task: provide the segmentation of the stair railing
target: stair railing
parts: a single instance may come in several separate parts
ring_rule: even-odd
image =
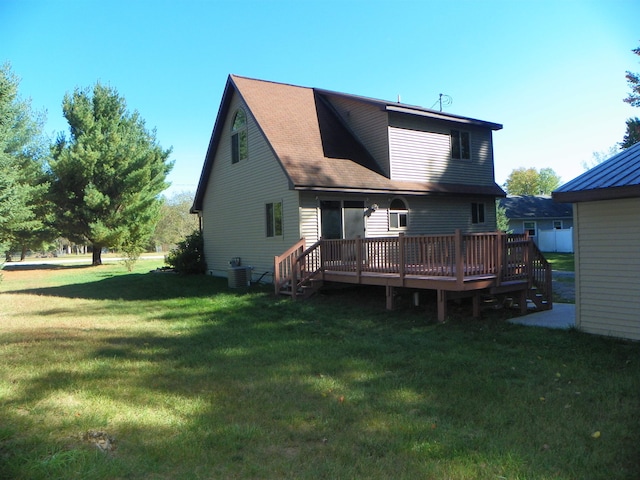
[[[322,270],[321,247],[322,240],[319,240],[307,249],[305,239],[302,239],[281,255],[274,257],[274,281],[275,293],[278,294],[283,289],[290,288],[292,297],[295,299],[301,286],[316,276]]]
[[[536,244],[531,239],[530,246],[530,251],[531,279],[532,284],[547,302],[547,309],[552,309],[553,303],[552,274],[552,269],[551,265],[546,259]]]
[[[277,295],[287,284],[292,285],[292,278],[294,275],[294,270],[298,268],[296,261],[301,254],[306,250],[306,242],[304,238],[302,238],[295,244],[282,254],[274,257],[274,282],[275,294]]]

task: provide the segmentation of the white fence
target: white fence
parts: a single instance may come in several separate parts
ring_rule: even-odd
[[[573,253],[573,228],[563,229],[541,230],[538,231],[538,248],[543,252]]]

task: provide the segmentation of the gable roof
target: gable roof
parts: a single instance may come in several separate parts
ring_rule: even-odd
[[[525,219],[523,220],[546,219],[572,218],[573,214],[573,208],[571,203],[562,203],[554,202],[551,196],[545,195],[510,195],[499,200],[501,206],[505,208],[507,219]]]
[[[192,211],[200,211],[219,142],[222,135],[222,126],[228,114],[233,94],[238,93],[246,105],[288,178],[293,189],[345,192],[372,193],[423,194],[453,193],[504,196],[502,189],[496,184],[486,186],[415,182],[392,180],[385,176],[371,155],[344,124],[327,99],[331,95],[347,97],[353,100],[373,104],[387,111],[396,111],[464,124],[477,125],[494,130],[501,129],[501,125],[411,106],[324,90],[229,75],[207,152]]]
[[[554,200],[564,202],[575,202],[640,197],[640,142],[596,166],[562,186],[553,192]]]

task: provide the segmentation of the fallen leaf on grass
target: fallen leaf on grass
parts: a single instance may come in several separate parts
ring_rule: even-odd
[[[591,437],[595,439],[600,438],[601,434],[601,432],[599,431],[597,431],[593,433],[592,432]]]

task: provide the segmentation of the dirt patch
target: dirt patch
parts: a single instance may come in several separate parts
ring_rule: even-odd
[[[103,431],[89,430],[82,435],[82,440],[87,443],[94,446],[99,450],[105,453],[112,453],[116,448],[116,443],[115,438]]]

